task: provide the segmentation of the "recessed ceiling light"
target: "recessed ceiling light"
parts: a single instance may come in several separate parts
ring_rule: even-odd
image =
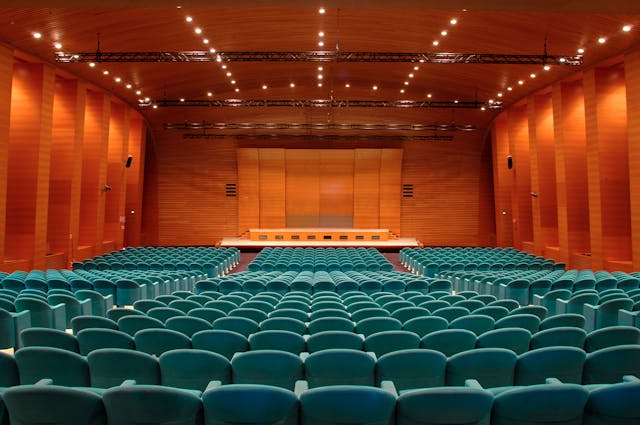
[[[455,105],[456,104],[460,102],[456,99],[457,100],[454,100]]]
[[[207,38],[203,39],[203,43],[206,44],[210,43],[209,42],[209,39],[205,39]]]
[[[518,83],[519,85],[523,85],[524,83],[524,81],[523,80],[519,80]]]
[[[486,109],[483,105],[480,109],[483,111],[487,110]]]
[[[224,65],[221,65],[222,70],[223,69],[227,69],[227,65],[226,64],[222,64]]]
[[[498,94],[497,92],[497,97],[502,97],[503,95],[503,93],[499,92]]]
[[[158,105],[153,105],[153,109],[158,109]]]
[[[293,88],[295,87],[295,83],[290,83],[290,87]]]
[[[410,78],[414,78],[414,74],[413,73],[409,73],[411,74],[408,74],[409,79]]]
[[[235,92],[239,92],[240,91],[238,87],[237,89],[236,87]]]
[[[629,32],[632,28],[632,26],[630,25],[625,25],[622,27],[622,31],[627,32]]]
[[[580,54],[582,54],[586,51],[585,50],[584,48],[580,48],[576,51]]]
[[[120,83],[122,80],[120,77],[115,77],[115,82]]]
[[[188,16],[185,18],[186,22],[192,22],[193,20],[194,19],[190,16]]]
[[[148,103],[149,101],[150,103],[150,98],[149,97],[145,97],[144,101]]]
[[[323,85],[320,81],[317,85],[318,87],[322,87]]]
[[[326,11],[324,7],[320,7],[318,11],[319,14],[325,14]]]
[[[213,93],[211,92],[207,92],[207,96],[209,97],[213,96]]]
[[[536,79],[536,74],[535,73],[531,73],[530,76],[530,78],[534,79],[535,77]]]
[[[549,71],[551,68],[549,65],[545,65],[543,68],[545,71]]]
[[[507,91],[512,91],[513,89],[510,85],[508,88],[507,86]]]
[[[566,62],[566,58],[562,57],[558,60],[562,63],[565,63]]]
[[[432,98],[432,94],[430,92],[428,95],[427,93],[427,98]]]
[[[494,102],[494,100],[493,99],[489,99],[488,102],[489,104],[493,104]],[[454,102],[457,103],[457,101]]]
[[[226,75],[226,76],[231,77],[232,75],[232,73],[231,72],[227,72]]]
[[[372,86],[373,91],[374,90],[378,90],[378,86],[377,85],[373,85],[375,86]]]
[[[322,66],[318,66],[317,69],[319,71],[323,71],[323,67]]]
[[[38,32],[35,32],[32,34],[34,38],[39,39],[42,37],[42,34]]]
[[[409,85],[409,81],[404,81],[404,85]]]
[[[439,41],[438,40],[434,40],[432,44],[435,46],[438,46],[439,45]]]
[[[96,66],[96,64],[94,62],[90,62],[89,65],[89,67],[93,67],[92,68]]]
[[[131,84],[127,84],[126,87],[127,89],[131,89],[132,87],[132,85]]]
[[[598,43],[603,44],[606,42],[606,38],[605,37],[601,37],[598,39]]]
[[[105,75],[109,75],[109,71],[108,70],[104,70],[103,73]]]
[[[402,89],[401,88],[400,93],[405,93],[405,91],[406,90]]]
[[[445,36],[449,33],[445,30],[443,30],[442,32],[441,30],[441,35],[444,36]]]
[[[322,40],[318,42],[318,46],[322,47],[324,46],[324,42]]]
[[[142,91],[140,90],[136,90],[136,95],[141,95],[142,93]]]
[[[214,48],[210,48],[210,53],[215,53],[216,51],[216,49]]]
[[[222,62],[222,59],[220,55],[217,55],[216,57],[216,61],[218,62]]]
[[[320,74],[316,77],[320,80],[324,79],[323,78],[323,75],[321,74]]]
[[[415,66],[412,68],[416,71],[419,70],[419,66],[415,65],[417,66]]]
[[[186,100],[183,98],[178,99],[181,101],[179,102],[183,102]]]
[[[319,37],[324,37],[324,35],[325,35],[323,31],[320,31],[318,34]]]
[[[199,28],[195,28],[194,32],[197,34],[201,34],[202,33],[202,29],[198,27]]]
[[[55,43],[54,44],[54,48],[59,50],[63,48],[61,47],[63,47],[61,43],[57,42]]]
[[[263,90],[265,90],[269,87],[265,84],[263,84],[262,87]]]
[[[450,20],[450,24],[452,25],[456,25],[458,22],[456,18],[454,18]]]
[[[232,80],[229,82],[233,85],[237,84],[236,83],[236,80]]]
[[[346,83],[345,86],[346,88],[350,88],[350,84],[348,83]]]

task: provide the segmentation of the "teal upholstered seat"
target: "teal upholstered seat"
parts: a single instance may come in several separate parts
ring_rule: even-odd
[[[518,358],[515,374],[515,385],[525,385],[544,384],[547,378],[556,378],[565,383],[570,383],[581,384],[583,367],[586,359],[586,354],[582,349],[574,347],[560,347],[556,346],[537,349],[521,354]]]
[[[447,360],[446,375],[446,385],[463,386],[467,379],[475,379],[485,388],[501,387],[513,385],[517,358],[516,354],[509,350],[501,348],[478,348],[453,355]]]
[[[191,348],[191,341],[189,337],[178,331],[167,329],[144,329],[137,332],[134,337],[136,350],[157,356],[159,356],[165,352],[176,349],[187,349]]]
[[[420,347],[422,348],[434,350],[441,352],[446,356],[451,356],[460,352],[466,351],[475,348],[477,337],[473,332],[463,329],[446,329],[444,330],[436,331],[428,334],[421,339]]]
[[[58,348],[48,347],[26,347],[19,350],[15,353],[15,357],[18,368],[21,384],[34,384],[42,379],[52,379],[54,385],[69,386],[91,386],[89,374],[89,367],[86,359],[79,354]]]
[[[263,330],[253,334],[248,339],[251,350],[279,350],[297,354],[304,351],[306,347],[305,340],[302,336],[296,333],[284,330]]]
[[[134,338],[124,332],[113,329],[101,328],[89,328],[81,330],[77,335],[77,338],[79,346],[80,354],[85,355],[89,354],[92,351],[103,348],[108,348],[135,349],[135,343]]]
[[[61,349],[74,352],[79,352],[79,345],[76,337],[61,330],[46,328],[29,328],[24,330],[20,334],[21,341],[23,347],[39,346],[60,348]]]
[[[305,360],[305,378],[310,388],[331,385],[375,385],[375,367],[376,361],[372,356],[362,351],[347,349],[327,349],[310,354]]]
[[[238,353],[231,359],[233,383],[247,384],[249,383],[271,385],[293,390],[296,381],[303,379],[303,363],[300,356],[285,352],[274,350],[258,350]]]
[[[307,351],[311,353],[327,349],[338,348],[360,350],[362,350],[364,341],[361,335],[350,332],[340,331],[325,331],[310,335],[307,341]]]
[[[584,425],[632,425],[640,423],[640,393],[640,382],[636,381],[603,386],[599,388],[592,390],[589,394],[584,414]]]
[[[217,330],[208,330],[198,332],[192,336],[191,341],[193,349],[200,349],[217,353],[222,355],[228,359],[231,359],[234,353],[248,351],[249,345],[247,338],[243,335],[233,331],[219,329]]]
[[[117,386],[127,380],[134,380],[140,384],[150,384],[155,385],[160,384],[160,375],[159,366],[157,360],[149,354],[133,350],[114,348],[105,348],[92,351],[87,356],[91,378],[91,386],[101,388],[107,388]]]
[[[434,350],[424,349],[409,349],[407,350],[401,350],[385,354],[379,358],[376,363],[376,384],[379,385],[383,381],[392,381],[398,391],[410,389],[444,386],[445,382],[446,356],[440,352]]]
[[[223,356],[219,354],[203,350],[193,349],[177,349],[165,352],[159,356],[158,361],[160,366],[162,385],[180,388],[204,391],[210,381],[216,380],[225,385],[231,383],[231,366],[229,360]]]

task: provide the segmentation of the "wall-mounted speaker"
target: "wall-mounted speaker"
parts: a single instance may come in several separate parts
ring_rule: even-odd
[[[237,184],[235,183],[229,183],[225,184],[225,196],[230,197],[236,197],[237,195]]]
[[[406,198],[412,198],[414,194],[414,185],[412,184],[402,184],[402,196]]]
[[[508,169],[512,169],[513,167],[513,157],[510,155],[508,155],[507,158],[507,167]]]
[[[130,168],[130,167],[132,163],[132,157],[130,154],[127,158],[125,166],[126,168]]]

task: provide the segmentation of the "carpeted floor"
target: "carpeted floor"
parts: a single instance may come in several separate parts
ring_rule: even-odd
[[[400,263],[399,254],[400,253],[383,253],[386,259],[394,265],[394,271],[403,272],[408,272],[408,270]]]

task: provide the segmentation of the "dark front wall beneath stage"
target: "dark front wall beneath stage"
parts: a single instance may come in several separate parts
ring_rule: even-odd
[[[179,132],[164,131],[156,134],[149,143],[145,173],[143,232],[143,243],[153,245],[212,245],[226,236],[236,236],[240,227],[238,209],[240,197],[227,197],[225,184],[238,183],[237,148],[365,149],[395,148],[403,150],[402,171],[402,184],[413,184],[414,192],[413,197],[402,197],[400,201],[400,236],[416,238],[427,245],[465,246],[492,245],[495,241],[492,175],[490,145],[483,140],[481,131],[470,133],[455,133],[453,142],[357,140],[353,142],[336,140],[311,140],[254,141],[243,139],[183,139]]]

